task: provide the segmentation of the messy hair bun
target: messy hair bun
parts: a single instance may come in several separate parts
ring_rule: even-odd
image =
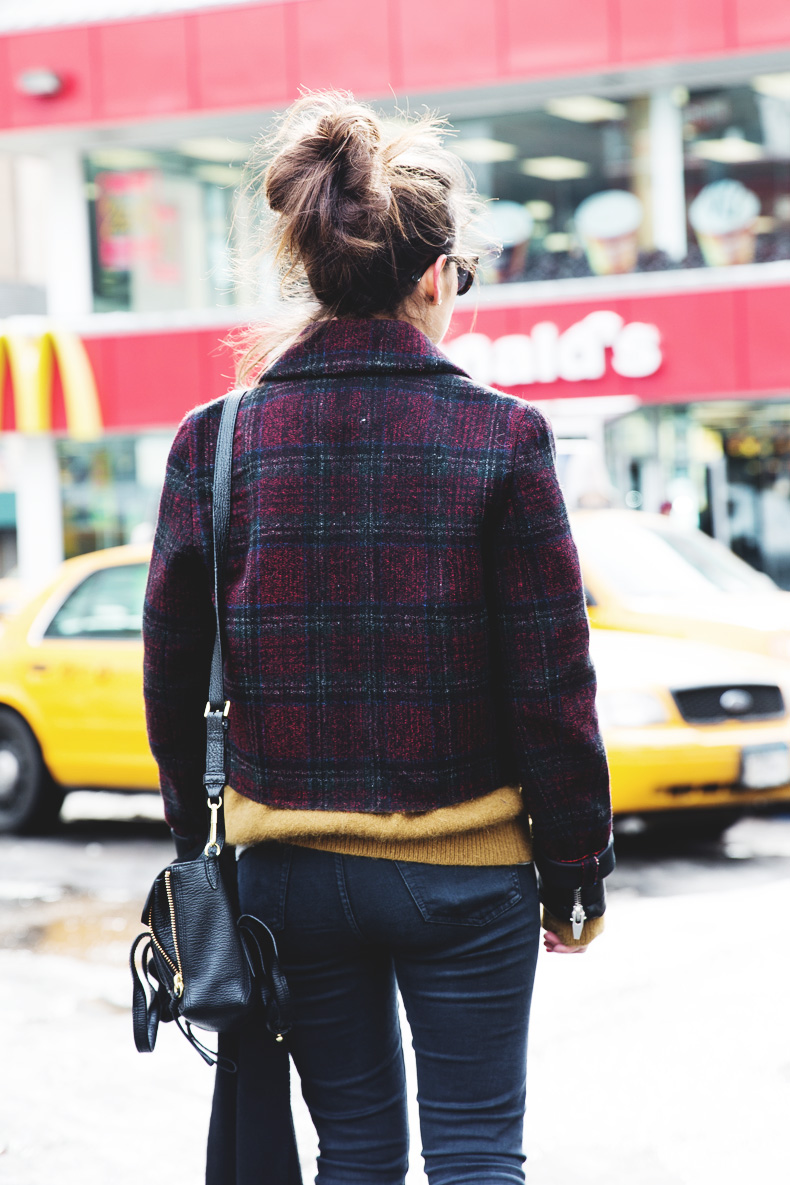
[[[386,120],[345,92],[303,94],[280,118],[273,133],[260,142],[251,161],[251,189],[265,200],[265,251],[279,269],[283,294],[299,303],[298,317],[248,344],[242,368],[248,374],[284,338],[312,323],[316,326],[335,316],[393,315],[417,286],[414,277],[441,254],[464,254],[459,238],[470,216],[473,201],[465,168],[457,156],[443,147],[444,123],[431,117]]]

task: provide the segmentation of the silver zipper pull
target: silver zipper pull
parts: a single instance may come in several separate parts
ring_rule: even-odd
[[[581,937],[586,916],[581,900],[582,890],[579,888],[574,890],[574,905],[573,905],[570,919],[572,927],[572,934],[575,941]]]

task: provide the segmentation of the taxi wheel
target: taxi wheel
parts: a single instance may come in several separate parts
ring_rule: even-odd
[[[54,782],[45,766],[39,746],[32,732],[21,718],[10,709],[0,709],[0,834],[41,832],[51,829],[58,819],[65,793]]]

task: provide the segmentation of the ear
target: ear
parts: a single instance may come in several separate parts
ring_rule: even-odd
[[[440,277],[448,257],[442,254],[436,260],[423,274],[419,286],[420,293],[430,302],[437,305],[441,304],[442,298]]]

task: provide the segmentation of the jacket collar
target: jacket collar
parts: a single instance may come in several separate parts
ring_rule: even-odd
[[[466,374],[421,332],[406,322],[395,320],[341,318],[330,321],[311,334],[296,341],[267,369],[262,377],[266,382],[297,378],[316,378],[328,375],[405,373]]]

